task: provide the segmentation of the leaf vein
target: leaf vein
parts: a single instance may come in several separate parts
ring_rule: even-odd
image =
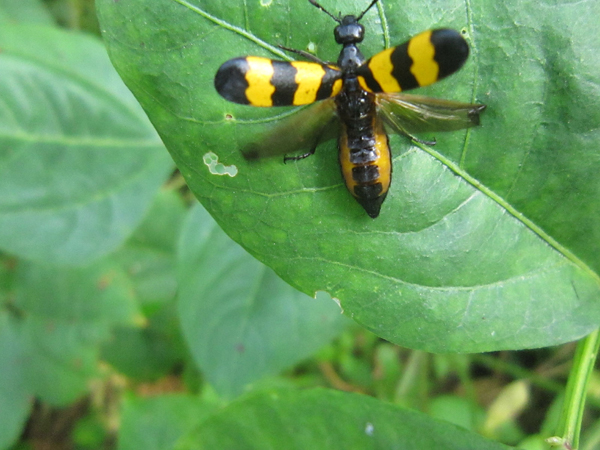
[[[299,256],[292,258],[288,258],[290,261],[295,260],[304,260],[315,261],[340,266],[354,272],[357,271],[396,283],[415,288],[426,289],[439,292],[452,291],[472,291],[478,289],[487,289],[513,282],[517,282],[532,279],[546,272],[558,269],[573,263],[566,258],[557,263],[542,267],[517,275],[485,284],[475,284],[471,286],[431,286],[409,282],[392,276],[383,274],[369,269],[337,261],[333,261],[320,257],[315,257]]]
[[[292,61],[292,59],[282,51],[276,47],[267,43],[253,34],[243,29],[218,18],[212,15],[198,7],[184,0],[171,0],[191,10],[217,25],[227,30],[234,32],[276,55],[281,58]]]

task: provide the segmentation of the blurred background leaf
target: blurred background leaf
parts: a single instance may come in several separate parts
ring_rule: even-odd
[[[268,375],[274,375],[314,353],[338,335],[348,323],[335,303],[324,294],[313,299],[292,288],[227,237],[206,211],[199,204],[189,214],[179,244],[178,276],[179,280],[179,319],[190,350],[200,368],[218,393],[225,398],[232,398],[242,393],[247,385]]]
[[[285,390],[261,393],[250,396],[231,405],[201,423],[197,428],[182,439],[176,449],[256,449],[267,450],[285,448],[303,449],[308,448],[336,449],[363,448],[383,449],[388,448],[400,448],[407,450],[447,449],[474,450],[501,450],[509,447],[486,440],[459,427],[432,419],[422,414],[377,401],[369,397],[327,390],[316,389],[309,391]]]
[[[4,24],[17,23],[27,23],[45,25],[52,25],[55,23],[52,16],[44,5],[41,0],[2,0],[0,3],[0,23]]]
[[[4,24],[0,29],[0,96],[3,100],[0,108],[0,248],[15,255],[45,263],[76,264],[88,263],[114,250],[123,243],[141,221],[159,187],[171,170],[168,158],[159,139],[136,102],[118,77],[107,58],[104,46],[95,38],[81,34],[75,34],[49,27]]]

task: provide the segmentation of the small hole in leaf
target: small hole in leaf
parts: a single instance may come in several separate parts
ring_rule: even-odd
[[[227,166],[223,164],[218,162],[218,156],[212,152],[208,152],[203,156],[203,161],[208,168],[211,174],[218,175],[227,175],[233,177],[237,175],[238,170],[235,165]]]

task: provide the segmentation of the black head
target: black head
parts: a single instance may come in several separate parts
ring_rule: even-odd
[[[352,15],[347,15],[342,18],[340,24],[335,28],[334,33],[335,39],[338,44],[350,44],[363,42],[365,28],[358,22],[357,16]]]
[[[378,0],[373,0],[370,4],[359,16],[349,15],[342,17],[341,16],[336,17],[323,8],[316,0],[309,0],[309,2],[330,16],[339,24],[334,31],[335,41],[340,44],[353,44],[362,42],[364,35],[364,27],[358,23],[360,20],[369,9],[376,4]]]

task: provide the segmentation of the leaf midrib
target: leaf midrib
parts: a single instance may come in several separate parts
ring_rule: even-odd
[[[578,267],[593,278],[600,285],[600,276],[572,252],[553,238],[540,227],[500,196],[465,171],[457,164],[431,148],[417,142],[413,143],[438,161],[439,161],[463,179],[500,206],[511,215],[531,231],[537,235],[545,242]]]
[[[96,80],[91,79],[74,70],[71,70],[71,66],[57,63],[53,64],[46,60],[37,58],[26,52],[22,52],[15,48],[8,48],[3,51],[4,56],[12,57],[19,63],[28,63],[44,71],[53,73],[64,80],[68,80],[73,83],[101,99],[106,99],[108,103],[113,105],[117,111],[122,111],[125,116],[128,116],[138,123],[140,120],[140,114],[133,108],[131,103],[125,103],[119,100],[116,93],[106,88],[106,84],[97,83]],[[100,45],[98,48],[103,49]]]
[[[373,270],[363,267],[321,257],[298,256],[293,258],[285,258],[289,261],[294,261],[307,260],[322,264],[330,264],[346,268],[353,273],[359,272],[390,281],[396,284],[412,287],[416,289],[426,289],[432,291],[441,292],[472,291],[478,289],[488,289],[492,287],[510,283],[514,281],[521,281],[529,278],[531,279],[536,277],[543,273],[566,266],[571,262],[564,260],[515,275],[507,278],[484,284],[443,286],[437,286],[414,283]]]

